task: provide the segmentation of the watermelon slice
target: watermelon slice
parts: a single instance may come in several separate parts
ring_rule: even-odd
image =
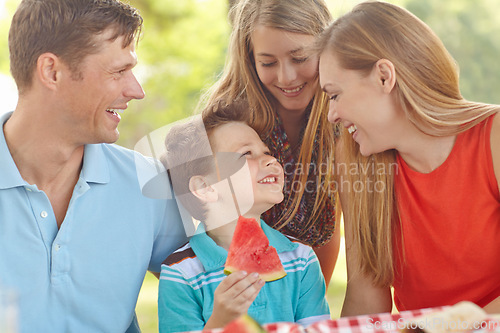
[[[265,333],[266,331],[261,325],[250,316],[247,314],[245,314],[232,321],[224,327],[222,333]]]
[[[247,218],[240,216],[238,220],[228,253],[228,256],[225,264],[224,273],[229,274],[234,272],[243,270],[249,273],[255,272],[259,273],[261,279],[265,281],[274,281],[286,276],[286,273],[275,248],[269,245],[269,242],[260,225],[254,218]]]

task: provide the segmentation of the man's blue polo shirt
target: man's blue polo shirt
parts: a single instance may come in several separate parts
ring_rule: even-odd
[[[19,302],[19,325],[21,333],[32,332],[136,332],[135,307],[140,288],[147,269],[159,272],[161,263],[168,255],[187,240],[174,200],[149,199],[142,195],[134,159],[143,158],[134,152],[115,145],[101,144],[85,146],[83,166],[63,223],[59,231],[51,205],[45,193],[23,180],[10,154],[4,137],[3,126],[11,114],[0,116],[1,129],[0,134],[0,285],[17,291]]]

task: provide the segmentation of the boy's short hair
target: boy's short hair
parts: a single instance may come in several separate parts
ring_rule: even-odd
[[[21,94],[30,88],[38,57],[45,52],[53,53],[62,59],[71,69],[74,78],[79,79],[79,65],[86,56],[99,52],[101,45],[96,43],[96,37],[109,28],[114,32],[109,41],[114,41],[117,37],[124,36],[124,48],[138,38],[142,28],[143,20],[138,11],[129,5],[117,0],[22,0],[12,20],[9,35],[10,69]]]
[[[202,113],[202,124],[193,120],[173,126],[168,133],[165,140],[166,153],[159,159],[168,171],[177,198],[194,218],[201,221],[205,221],[207,211],[205,205],[195,196],[191,192],[189,188],[190,179],[195,176],[205,176],[216,175],[216,167],[214,154],[217,150],[211,139],[211,135],[215,129],[225,124],[233,122],[242,122],[248,124],[248,116],[250,112],[247,103],[242,100],[237,100],[230,103],[219,101],[206,107]]]

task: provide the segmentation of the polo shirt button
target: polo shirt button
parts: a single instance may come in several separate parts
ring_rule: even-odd
[[[32,192],[32,190],[30,188],[26,187],[25,188],[28,192]]]
[[[45,211],[42,211],[40,214],[40,215],[42,218],[46,218],[48,215],[49,214]]]
[[[55,250],[58,251],[60,250],[61,246],[60,244],[56,244],[55,246]]]

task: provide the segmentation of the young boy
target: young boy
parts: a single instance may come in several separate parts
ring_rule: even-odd
[[[158,304],[160,332],[177,332],[222,327],[242,314],[247,313],[262,324],[273,322],[296,322],[305,326],[320,320],[329,319],[329,309],[325,296],[325,284],[317,258],[310,247],[292,241],[260,220],[261,214],[283,200],[283,168],[270,153],[255,131],[244,122],[248,109],[244,103],[236,102],[229,105],[214,105],[206,114],[200,127],[194,121],[172,128],[166,139],[167,152],[162,160],[169,170],[176,195],[186,209],[201,222],[196,233],[187,244],[177,250],[164,261],[161,272]],[[264,283],[256,273],[236,272],[227,276],[222,272],[239,214],[258,220],[272,247],[276,248],[287,275],[283,278],[275,281]]]

